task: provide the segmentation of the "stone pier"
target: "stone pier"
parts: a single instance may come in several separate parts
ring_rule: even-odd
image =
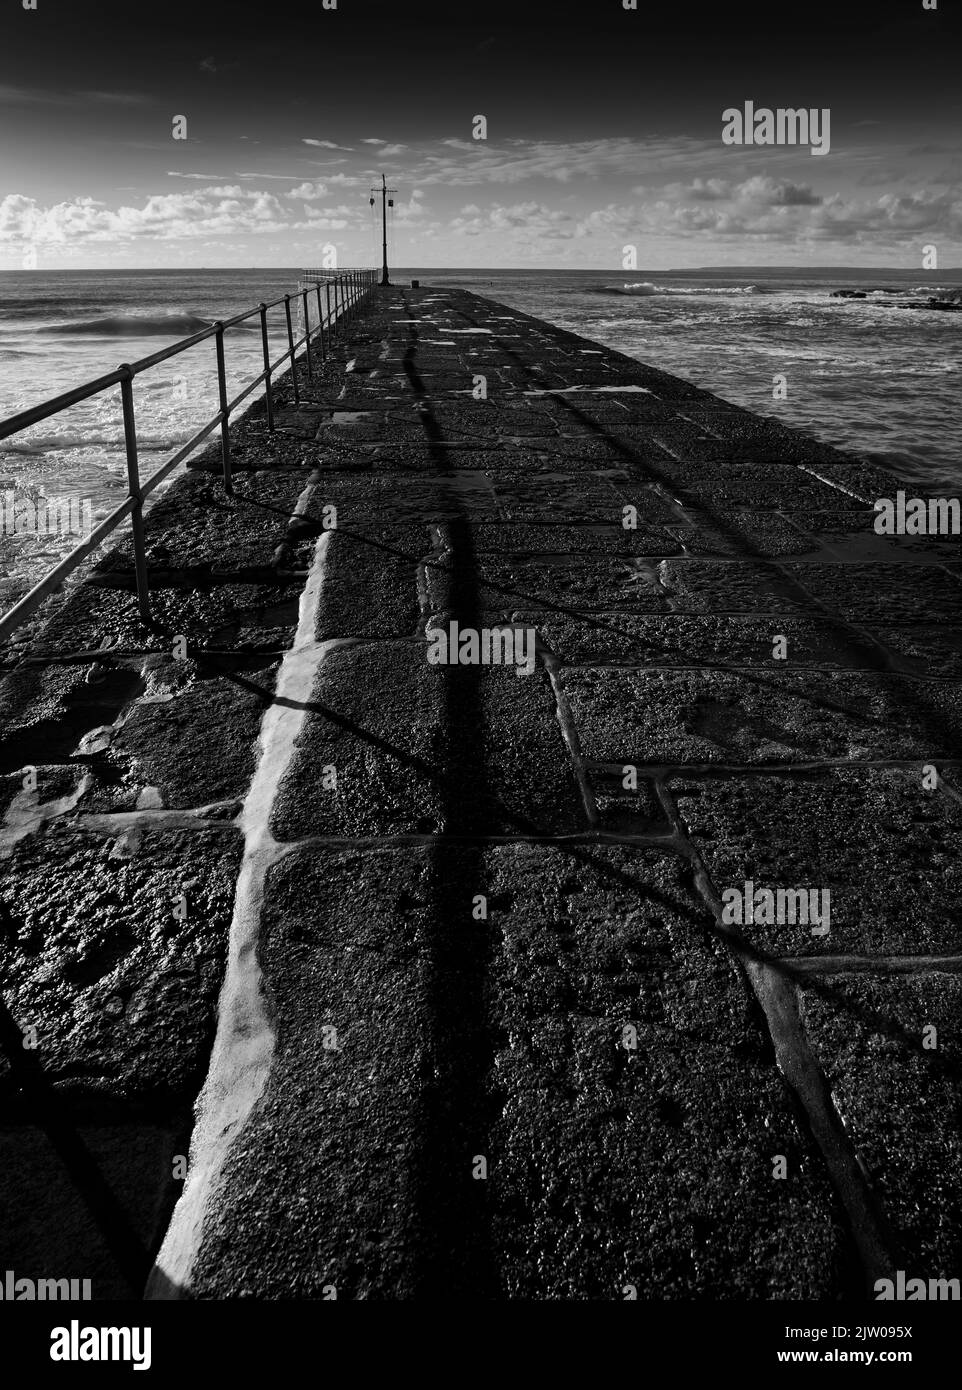
[[[256,406],[234,431],[235,497],[225,498],[212,448],[154,505],[146,521],[155,622],[138,623],[130,553],[122,545],[2,652],[0,1193],[6,1269],[92,1280],[94,1296],[543,1300],[870,1300],[881,1277],[962,1277],[960,1109],[962,588],[957,537],[876,535],[873,503],[905,486],[883,470],[580,337],[459,289],[380,290],[313,378],[279,383],[274,434]]]

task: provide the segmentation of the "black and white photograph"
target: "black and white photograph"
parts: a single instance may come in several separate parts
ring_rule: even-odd
[[[356,1375],[375,1350],[336,1305],[367,1300],[461,1311],[473,1355],[498,1338],[492,1305],[606,1303],[639,1366],[724,1372],[726,1348],[768,1377],[792,1363],[910,1364],[935,1373],[962,1283],[962,9],[959,0],[278,0],[0,0],[0,1332],[28,1375],[65,1362],[179,1378],[206,1365],[244,1372],[247,1340],[351,1337]]]

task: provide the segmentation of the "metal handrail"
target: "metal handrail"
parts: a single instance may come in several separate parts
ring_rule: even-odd
[[[308,379],[313,379],[312,339],[318,342],[322,364],[332,343],[340,337],[340,322],[354,317],[359,304],[377,285],[377,272],[350,267],[323,273],[327,317],[321,303],[321,272],[302,271],[302,279],[318,279],[317,283],[235,315],[136,362],[120,365],[111,372],[0,422],[0,441],[116,385],[120,385],[123,419],[129,496],[0,619],[0,642],[23,622],[130,515],[139,612],[143,621],[150,621],[149,585],[143,527],[143,500],[220,425],[221,434],[223,483],[228,496],[233,495],[229,419],[235,408],[264,382],[268,431],[275,430],[272,376],[285,362],[290,361],[294,401],[299,404],[300,395],[295,364],[297,350],[303,346]],[[145,482],[140,482],[133,390],[135,376],[211,337],[215,339],[219,410]],[[264,368],[232,401],[227,398],[224,331],[257,316],[260,320]],[[275,361],[271,361],[267,326],[267,312],[283,303],[288,349]],[[295,342],[291,310],[291,298],[301,298],[305,331]],[[309,326],[308,297],[316,294],[318,323],[313,330]],[[334,308],[331,304],[332,283],[334,287]]]

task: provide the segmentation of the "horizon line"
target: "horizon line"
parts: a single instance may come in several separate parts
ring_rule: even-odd
[[[410,271],[464,271],[490,273],[558,273],[581,274],[587,273],[634,274],[683,274],[701,271],[843,271],[850,272],[883,271],[906,274],[933,275],[962,273],[962,264],[927,271],[922,268],[886,265],[833,263],[800,265],[788,263],[744,263],[664,267],[640,267],[634,270],[605,266],[550,266],[402,265],[393,267],[392,274]],[[109,267],[95,265],[85,266],[32,268],[18,267],[0,267],[0,273],[22,274],[38,276],[43,274],[103,272],[113,274],[163,272],[167,273],[279,271],[303,270],[311,268],[302,264],[288,265],[211,265],[177,266],[154,265]],[[378,266],[360,268],[378,270]]]

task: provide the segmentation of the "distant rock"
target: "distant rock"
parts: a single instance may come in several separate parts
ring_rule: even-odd
[[[900,302],[896,307],[910,309],[937,310],[949,312],[962,312],[962,298],[957,296],[950,298],[930,297],[925,300],[916,300]]]
[[[846,289],[831,292],[831,297],[845,298],[850,299],[863,299],[867,297],[866,292]]]

